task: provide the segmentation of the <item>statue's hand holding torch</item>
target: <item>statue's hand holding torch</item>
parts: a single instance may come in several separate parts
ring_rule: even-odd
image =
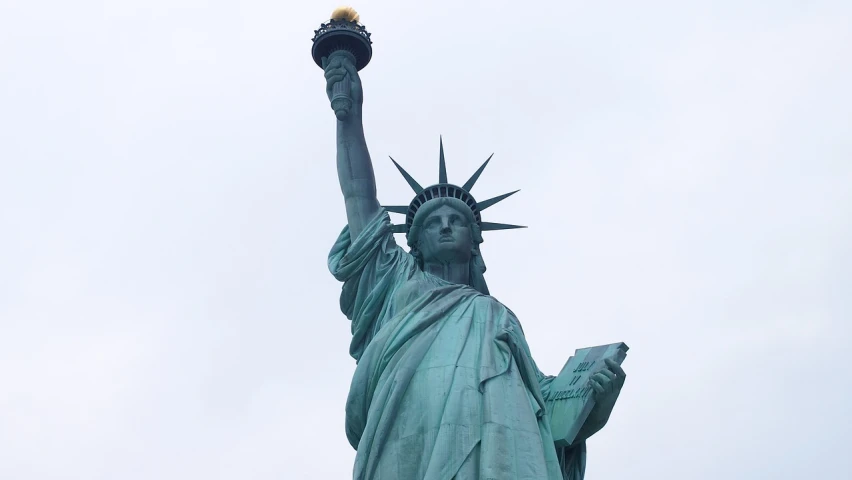
[[[327,94],[338,120],[343,120],[353,113],[360,115],[363,98],[361,83],[358,72],[368,64],[372,56],[370,33],[359,23],[360,17],[351,7],[341,7],[334,11],[328,23],[323,23],[315,32],[311,53],[314,60],[325,72]]]
[[[355,59],[350,53],[344,50],[334,51],[329,57],[322,57],[322,67],[325,71],[326,85],[326,90],[331,106],[339,120],[343,120],[351,113],[360,114],[363,101],[363,93],[361,81],[355,66]]]

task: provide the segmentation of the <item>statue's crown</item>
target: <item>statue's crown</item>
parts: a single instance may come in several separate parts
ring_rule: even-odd
[[[408,206],[383,206],[387,211],[406,215],[405,224],[396,224],[392,226],[394,233],[409,233],[417,211],[428,201],[439,198],[455,198],[463,202],[470,208],[477,223],[482,231],[526,228],[522,226],[481,221],[481,212],[515,193],[520,190],[511,192],[479,202],[471,195],[470,191],[488,164],[493,153],[462,187],[448,183],[442,139],[440,141],[439,166],[439,179],[437,184],[424,188],[391,157],[392,161],[416,194]]]

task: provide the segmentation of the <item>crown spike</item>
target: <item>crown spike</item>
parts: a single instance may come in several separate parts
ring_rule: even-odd
[[[442,140],[442,136],[439,136],[440,142],[439,168],[439,183],[444,184],[448,183],[445,159]]]
[[[517,190],[512,192],[511,192],[486,200],[477,203],[478,210],[482,211],[512,195],[516,193],[521,190]]]
[[[462,187],[465,191],[470,192],[472,188],[488,164],[490,160],[493,156],[493,152],[483,164]]]
[[[423,189],[417,181],[410,175],[391,157],[390,158],[394,164],[400,172],[411,187],[415,192],[417,194],[422,193]]]
[[[509,229],[528,228],[525,226],[520,226],[516,225],[506,224],[487,222],[481,222],[480,227],[482,232],[483,231],[504,230]]]

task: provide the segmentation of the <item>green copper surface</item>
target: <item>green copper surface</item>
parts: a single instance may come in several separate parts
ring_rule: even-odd
[[[501,195],[477,205],[469,193],[488,161],[461,187],[448,184],[442,138],[439,153],[439,184],[425,189],[398,164],[393,162],[417,195],[410,205],[381,207],[376,195],[375,178],[362,124],[363,88],[355,65],[348,55],[333,55],[318,62],[324,67],[328,100],[345,97],[352,101],[346,115],[337,117],[337,172],[348,220],[329,253],[328,266],[333,276],[343,284],[339,306],[351,323],[350,353],[357,363],[346,405],[345,434],[357,452],[352,477],[357,480],[481,480],[582,480],[585,469],[587,439],[606,425],[625,380],[618,353],[627,350],[622,344],[578,350],[559,377],[544,375],[535,364],[518,318],[490,294],[484,278],[485,265],[480,248],[483,231],[512,229],[520,226],[480,221],[479,212],[512,194]],[[414,217],[409,224],[392,225],[388,211]],[[407,233],[408,251],[396,244],[393,233]]]

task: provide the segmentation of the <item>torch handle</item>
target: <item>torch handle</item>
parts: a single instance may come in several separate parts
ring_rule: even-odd
[[[346,118],[352,106],[352,102],[350,94],[351,83],[349,78],[347,75],[344,79],[333,85],[331,105],[339,121]]]
[[[351,89],[351,81],[348,74],[341,81],[334,84],[332,88],[332,93],[331,106],[338,120],[344,120],[348,115],[352,108]],[[354,66],[356,57],[346,50],[338,50],[333,52],[329,56],[329,61],[338,56],[346,57],[343,61],[349,60]]]

